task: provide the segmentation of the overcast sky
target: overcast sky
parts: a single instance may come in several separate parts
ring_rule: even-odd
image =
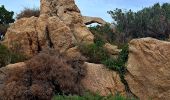
[[[75,0],[77,5],[81,11],[83,15],[89,16],[93,16],[100,17],[109,22],[113,22],[112,21],[111,17],[107,13],[107,11],[112,10],[116,9],[114,8],[131,9],[135,11],[139,10],[145,7],[151,6],[156,3],[166,3],[164,2],[170,3],[170,0]],[[39,7],[40,3],[39,4],[40,0],[0,0],[0,5],[5,5],[5,7],[9,10],[11,10],[15,12],[15,13],[19,13],[24,7],[31,7],[29,8],[35,7]]]

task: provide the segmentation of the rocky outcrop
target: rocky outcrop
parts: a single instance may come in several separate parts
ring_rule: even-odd
[[[28,55],[33,55],[37,54],[38,50],[38,33],[36,31],[36,25],[37,19],[36,17],[32,17],[30,18],[24,18],[15,22],[15,23],[11,25],[6,34],[5,39],[3,44],[4,44],[9,48],[16,52],[25,53],[23,54],[30,56]]]
[[[142,100],[146,100],[150,99],[155,100],[169,100],[170,98],[170,42],[167,42],[158,40],[151,38],[143,38],[141,39],[136,39],[132,40],[129,44],[129,55],[128,64],[127,68],[128,72],[126,76],[126,79],[129,85],[131,91],[138,97]]]
[[[122,93],[120,94],[125,95],[125,88],[121,81],[119,77],[119,76],[120,75],[115,72],[108,69],[102,65],[100,64],[85,63],[85,68],[87,69],[87,73],[85,77],[85,78],[82,79],[82,83],[85,88],[86,89],[91,91],[95,93],[98,92],[99,92],[99,94],[104,96],[112,94],[115,95],[117,93]]]
[[[60,52],[64,52],[70,48],[74,47],[77,43],[78,42],[93,43],[93,35],[88,29],[83,22],[83,18],[79,10],[75,4],[74,0],[41,0],[41,11],[40,17],[23,18],[23,19],[18,20],[14,23],[11,25],[6,34],[4,44],[8,47],[15,50],[28,56],[32,56],[36,54],[43,49],[47,47],[53,48],[60,51]]]
[[[103,25],[107,24],[108,23],[101,18],[97,17],[95,17],[83,16],[83,21],[85,25],[89,25],[95,23],[97,23]]]
[[[6,46],[14,51],[16,51],[24,54],[28,56],[32,56],[37,54],[38,52],[47,47],[53,48],[62,52],[66,51],[68,49],[73,46],[74,38],[74,37],[69,27],[66,26],[57,16],[49,17],[46,15],[40,15],[40,17],[39,18],[35,17],[28,18],[24,18],[15,22],[8,30],[6,34],[6,38],[4,42],[4,43]]]
[[[87,28],[83,22],[83,18],[81,14],[79,9],[78,8],[75,4],[74,0],[41,0],[41,9],[40,13],[42,14],[46,14],[50,16],[58,16],[60,19],[61,20],[70,28],[75,37],[78,42],[83,42],[92,43],[93,41],[94,36],[92,34]]]

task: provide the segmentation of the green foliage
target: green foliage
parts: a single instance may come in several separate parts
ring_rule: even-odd
[[[14,12],[6,10],[6,9],[3,4],[1,7],[0,5],[0,32],[5,33],[8,27],[9,23],[13,23],[14,21],[13,17],[14,13]]]
[[[3,4],[0,8],[0,24],[4,24],[4,25],[14,22],[13,16],[14,14],[14,12],[6,10],[6,9]]]
[[[9,49],[5,47],[5,46],[0,44],[0,67],[2,67],[7,66],[5,65],[12,63],[10,64],[20,62],[26,60],[26,57],[23,55],[16,53],[10,52],[12,51],[8,50]]]
[[[96,26],[90,26],[89,29],[93,34],[95,38],[99,38],[106,42],[108,42],[112,43],[115,39],[115,35],[113,31],[110,27],[110,24],[106,24],[103,26],[98,25]]]
[[[5,47],[6,46],[0,45],[0,67],[2,67],[8,64],[9,62],[10,54],[9,56],[10,51]]]
[[[120,74],[124,75],[125,73],[126,68],[125,67],[125,63],[127,62],[128,58],[128,53],[129,53],[128,49],[128,45],[126,45],[122,47],[122,50],[119,54],[117,59],[111,58],[111,57],[107,59],[106,59],[101,63],[103,64],[109,68],[110,69],[118,71]]]
[[[0,24],[0,32],[5,33],[6,33],[7,29],[9,26],[10,25],[6,25]]]
[[[37,8],[24,8],[18,15],[17,13],[16,19],[26,18],[33,17],[31,16],[39,17],[40,13],[40,10]]]
[[[10,52],[10,63],[13,64],[19,62],[25,61],[27,59],[26,56],[23,55],[18,53],[14,53]]]
[[[89,58],[89,62],[98,63],[100,63],[104,60],[108,58],[108,54],[107,53],[103,48],[103,42],[101,41],[96,41],[96,43],[88,45],[86,44],[81,44],[79,47],[82,54]]]
[[[148,37],[153,37],[159,39],[165,39],[169,37],[170,31],[169,26],[170,28],[170,4],[166,3],[165,3],[162,5],[161,5],[158,3],[153,6],[148,8],[145,8],[137,12],[134,12],[130,10],[128,11],[124,11],[120,9],[117,9],[113,11],[110,11],[108,12],[115,21],[116,28],[117,30],[122,36],[123,41],[127,42],[129,39],[134,38]]]
[[[97,94],[87,93],[86,92],[83,96],[71,95],[68,96],[64,95],[59,95],[53,96],[55,97],[51,100],[135,100],[133,99],[128,99],[118,94],[114,96],[113,95],[105,96],[101,96]]]
[[[107,68],[117,71],[122,75],[126,74],[125,73],[126,68],[125,67],[125,63],[127,62],[129,50],[128,52],[128,46],[127,44],[121,47],[123,48],[121,48],[122,50],[119,54],[117,59],[110,57],[110,56],[107,51],[103,48],[104,42],[102,40],[98,39],[97,41],[96,39],[94,44],[87,45],[85,44],[79,45],[80,52],[84,55],[89,58],[89,60],[88,58],[89,62],[96,63],[104,64]]]

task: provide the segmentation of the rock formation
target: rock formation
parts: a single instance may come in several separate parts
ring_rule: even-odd
[[[149,100],[147,99],[156,100],[169,100],[170,98],[170,42],[167,42],[158,40],[151,38],[144,38],[140,39],[136,39],[132,40],[129,44],[129,55],[128,64],[127,68],[128,72],[126,76],[126,79],[129,85],[131,91],[142,100]]]
[[[100,95],[104,95],[104,96],[112,94],[113,95],[117,94],[115,93],[121,93],[119,94],[125,95],[125,88],[119,77],[119,76],[120,75],[115,72],[107,69],[107,68],[100,64],[85,63],[85,68],[87,69],[87,73],[85,77],[84,79],[83,77],[82,83],[83,85],[86,89],[91,91],[95,93],[98,92],[99,92]]]
[[[108,23],[101,18],[95,17],[83,16],[83,20],[84,24],[89,25],[95,23],[97,23],[103,25],[107,24]]]
[[[60,19],[62,21],[70,28],[72,33],[75,37],[77,41],[82,42],[82,41],[89,42],[93,42],[93,38],[94,38],[92,34],[87,28],[83,22],[83,17],[80,12],[80,11],[76,5],[75,4],[74,0],[41,0],[41,9],[40,13],[42,14],[46,14],[50,16],[58,16]]]
[[[47,47],[52,48],[59,54],[61,53],[67,55],[67,59],[72,59],[66,63],[71,63],[71,66],[73,66],[72,71],[77,74],[70,76],[76,77],[76,81],[81,79],[82,74],[80,72],[85,73],[86,71],[83,72],[80,67],[84,66],[83,62],[85,58],[82,57],[82,61],[78,60],[82,56],[78,49],[76,45],[77,43],[84,42],[88,44],[93,43],[93,39],[94,37],[92,33],[88,29],[84,23],[84,18],[81,14],[79,9],[75,4],[74,0],[41,0],[41,7],[40,16],[38,17],[23,18],[18,20],[11,25],[6,34],[5,39],[3,43],[9,48],[16,52],[24,54],[34,58],[32,58],[24,63],[19,63],[7,66],[3,68],[0,68],[0,83],[0,87],[8,91],[9,90],[3,86],[4,80],[8,74],[8,71],[16,69],[16,68],[21,69],[21,72],[36,66],[37,65],[36,69],[31,70],[39,75],[39,68],[44,74],[44,65],[46,65],[47,69],[52,69],[49,67],[53,65],[59,67],[65,71],[66,69],[57,65],[57,63],[64,65],[54,60],[49,64],[48,58],[43,56],[39,59],[37,54],[42,51]],[[116,72],[112,72],[103,67],[103,65],[85,63],[87,70],[87,74],[83,80],[81,81],[84,86],[85,90],[89,90],[93,92],[99,92],[103,95],[114,94],[118,92],[125,94],[124,86],[121,82],[119,76]],[[17,95],[24,94],[15,88],[21,88],[18,84],[17,87],[14,87],[16,92],[12,94],[14,95],[7,94],[14,98],[15,94]],[[102,24],[106,23],[102,20],[96,19],[91,19],[87,21],[92,21],[96,20],[98,23]],[[62,73],[59,69],[53,73],[58,74],[64,74],[70,73],[70,71]],[[67,84],[68,79],[62,80]],[[27,72],[23,74],[30,76]],[[41,59],[45,59],[43,63],[42,63]],[[17,74],[23,79],[21,74]],[[5,85],[6,87],[10,88],[6,83]],[[29,64],[25,65],[26,62],[30,62]],[[55,75],[58,79],[62,78]],[[112,51],[112,47],[108,50]],[[68,68],[69,66],[66,65],[64,66]],[[10,85],[13,85],[13,80],[12,82]],[[50,66],[47,66],[47,62]],[[56,82],[58,80],[52,80]],[[43,81],[47,84],[48,82]],[[23,70],[22,68],[27,68]],[[2,94],[2,89],[0,95]],[[15,83],[19,84],[16,81]],[[13,89],[9,89],[11,91]],[[49,54],[45,55],[48,56]],[[65,77],[67,76],[62,76]],[[40,88],[35,88],[38,89]],[[42,90],[37,90],[40,91]],[[47,92],[42,92],[45,93]],[[81,61],[81,65],[80,64]]]
[[[58,50],[61,52],[63,52],[70,48],[74,47],[78,42],[93,43],[93,39],[94,37],[93,35],[88,29],[83,22],[83,18],[79,10],[75,4],[74,0],[41,0],[41,13],[39,18],[35,17],[27,18],[25,18],[18,20],[13,24],[11,26],[7,31],[5,39],[4,44],[8,47],[24,54],[28,56],[31,56],[36,54],[44,48],[47,47],[53,48]]]
[[[21,52],[19,53],[24,53],[26,55],[33,55],[37,53],[38,51],[38,35],[36,31],[36,25],[35,27],[37,19],[36,17],[30,17],[32,18],[24,19],[19,20],[12,25],[11,26],[8,30],[6,34],[5,40],[4,43],[6,46],[14,51]]]

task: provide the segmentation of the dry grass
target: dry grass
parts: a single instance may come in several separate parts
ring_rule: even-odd
[[[16,19],[26,18],[33,17],[31,16],[39,17],[40,13],[40,10],[37,8],[24,8],[24,10],[22,10],[18,15],[17,13]]]

